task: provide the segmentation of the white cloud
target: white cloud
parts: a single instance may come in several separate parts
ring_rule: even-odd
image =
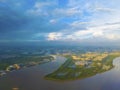
[[[42,9],[30,9],[32,10],[28,10],[27,13],[32,15],[39,16],[48,16],[48,13],[43,11]]]
[[[97,31],[99,32],[94,32],[93,35],[95,37],[100,37],[104,35],[102,31]]]
[[[58,23],[57,22],[57,20],[53,19],[52,18],[49,22],[52,24]]]
[[[57,22],[58,23],[62,17],[67,18],[69,18],[70,22],[69,21],[69,26],[66,30],[62,30],[58,32],[52,32],[47,35],[47,40],[87,40],[85,39],[90,40],[94,38],[94,39],[99,41],[100,40],[120,40],[120,35],[119,37],[120,31],[120,23],[118,23],[120,20],[120,16],[119,18],[120,12],[118,8],[110,7],[107,5],[100,2],[99,3],[97,2],[91,1],[90,3],[89,1],[82,4],[81,1],[77,0],[68,0],[70,1],[68,5],[68,6],[61,8],[55,8],[50,11],[50,13],[48,13],[49,9],[47,12],[42,8],[49,6],[54,5],[50,3],[36,3],[34,7],[35,8],[31,10],[31,13],[43,15],[52,15],[52,18],[54,19],[49,20],[48,24],[49,23],[53,24]],[[73,18],[76,17],[77,15],[77,19],[76,22]],[[71,20],[73,19],[73,21]],[[63,22],[64,24],[64,21]]]
[[[34,6],[32,6],[34,7],[30,9],[26,12],[29,14],[40,16],[40,15],[47,16],[49,15],[48,10],[47,12],[48,7],[56,4],[53,2],[36,2]],[[47,6],[47,9],[46,8]]]
[[[54,40],[60,40],[62,35],[62,33],[53,32],[48,34],[47,40],[51,40],[49,41]]]
[[[115,10],[110,8],[98,7],[97,6],[94,10],[94,11],[99,12],[115,12]]]
[[[65,16],[70,16],[77,15],[81,15],[82,13],[80,8],[78,7],[69,7],[65,8],[58,8],[53,11],[54,13],[54,15],[60,15],[64,17]]]
[[[51,4],[52,3],[44,2],[36,2],[34,6],[34,8],[39,9],[37,8],[42,8],[46,6],[50,6]]]
[[[76,27],[83,25],[89,24],[89,22],[86,22],[76,21],[72,23],[71,22],[71,26]]]
[[[120,38],[119,34],[107,34],[105,37],[110,40],[120,40]]]
[[[120,34],[119,36],[120,32],[120,23],[112,24],[113,23],[109,24],[104,24],[100,26],[89,27],[88,26],[86,30],[79,30],[73,31],[72,32],[73,28],[69,27],[72,29],[69,29],[70,32],[68,34],[68,30],[65,30],[64,30],[60,32],[54,33],[56,32],[48,34],[48,40],[79,40],[77,41],[82,40],[90,40],[94,38],[95,39],[99,41],[102,40],[100,41],[104,40],[109,41],[116,40],[120,40]],[[73,25],[74,29],[76,27],[76,25]],[[83,23],[84,25],[84,22]]]

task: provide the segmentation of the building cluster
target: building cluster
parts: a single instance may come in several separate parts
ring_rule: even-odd
[[[18,70],[22,67],[18,64],[14,64],[9,66],[6,68],[6,71],[9,71]]]
[[[101,54],[97,56],[94,58],[93,57],[93,61],[101,61],[109,55],[106,53],[102,53],[104,54]]]
[[[84,65],[89,65],[94,61],[101,61],[108,56],[108,53],[107,52],[103,53],[99,53],[95,52],[97,53],[93,52],[95,53],[89,52],[88,53],[82,54],[78,56],[77,55],[73,55],[72,58],[74,61],[75,65],[86,66]]]
[[[18,70],[22,67],[18,64],[14,64],[9,66],[5,69],[7,70],[0,70],[0,76],[3,76],[7,74],[7,72],[15,70]]]

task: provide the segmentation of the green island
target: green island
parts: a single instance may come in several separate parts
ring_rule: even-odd
[[[81,79],[96,75],[97,74],[107,71],[113,68],[114,67],[113,65],[113,61],[115,58],[120,56],[120,52],[105,52],[101,53],[95,52],[90,52],[86,53],[77,55],[74,54],[70,55],[64,55],[67,59],[65,63],[60,66],[57,70],[45,76],[44,78],[48,80],[64,81],[73,80]]]

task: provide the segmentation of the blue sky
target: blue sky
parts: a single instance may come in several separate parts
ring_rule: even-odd
[[[55,41],[58,42],[73,42],[82,43],[87,42],[92,43],[96,43],[100,42],[107,43],[109,42],[118,44],[120,39],[120,10],[120,0],[0,0],[0,42],[42,42],[40,41],[51,42]]]

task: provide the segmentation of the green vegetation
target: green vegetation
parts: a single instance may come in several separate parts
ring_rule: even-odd
[[[9,64],[10,63],[4,63],[0,62],[0,70],[5,70],[7,66],[8,68]]]
[[[114,58],[118,57],[119,55],[120,57],[120,55],[113,54],[109,54],[107,57],[100,61],[99,60],[97,61],[91,61],[93,62],[89,65],[85,66],[77,65],[75,65],[73,58],[71,56],[67,57],[67,61],[62,65],[55,71],[45,76],[45,79],[50,80],[56,80],[60,81],[73,80],[85,78],[95,75],[99,73],[101,73],[109,70],[114,67],[113,66],[113,65],[112,63]]]
[[[31,63],[38,64],[39,64],[53,60],[53,57],[51,56],[22,56],[18,57],[10,58],[0,60],[0,70],[4,70],[9,66],[15,64],[20,64],[27,65],[31,65]]]

